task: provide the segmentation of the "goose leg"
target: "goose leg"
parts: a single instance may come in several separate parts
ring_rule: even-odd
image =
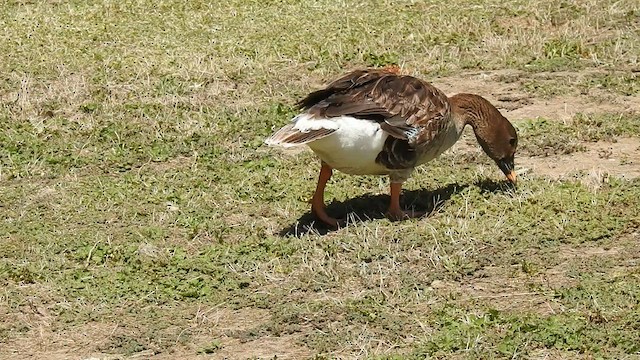
[[[317,186],[315,192],[311,201],[312,206],[311,210],[314,215],[321,221],[330,226],[335,227],[339,227],[339,223],[337,219],[331,217],[326,213],[324,201],[324,193],[326,184],[332,175],[333,169],[329,165],[322,161],[322,163],[319,176]]]
[[[390,182],[390,205],[387,211],[386,215],[390,220],[394,221],[398,221],[406,219],[419,217],[423,216],[426,212],[416,212],[411,210],[407,211],[402,210],[400,206],[400,195],[403,183],[399,182]]]

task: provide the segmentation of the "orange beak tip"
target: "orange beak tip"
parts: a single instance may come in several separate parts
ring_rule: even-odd
[[[516,185],[517,181],[517,177],[516,172],[512,170],[510,173],[506,174],[507,179],[513,184]]]

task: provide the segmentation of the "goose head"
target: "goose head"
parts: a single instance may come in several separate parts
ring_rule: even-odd
[[[511,122],[504,117],[489,101],[477,95],[471,94],[457,94],[450,98],[453,116],[456,121],[461,121],[472,126],[477,139],[484,152],[493,160],[511,183],[516,184],[515,161],[515,155],[518,144],[518,136],[516,131]]]

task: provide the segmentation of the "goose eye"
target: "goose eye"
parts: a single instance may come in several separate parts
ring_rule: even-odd
[[[517,139],[515,138],[511,138],[509,142],[511,146],[515,147],[517,144]]]

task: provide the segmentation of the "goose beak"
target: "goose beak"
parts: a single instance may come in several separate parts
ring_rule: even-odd
[[[506,176],[509,181],[513,184],[515,185],[517,182],[517,176],[514,170],[515,166],[514,165],[514,158],[512,157],[508,157],[510,158],[505,158],[498,161],[497,160],[497,164]]]

